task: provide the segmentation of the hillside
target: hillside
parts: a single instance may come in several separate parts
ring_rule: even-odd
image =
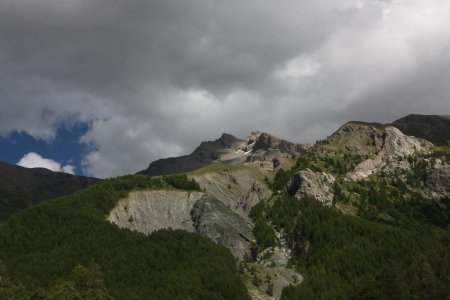
[[[87,289],[94,293],[107,293],[115,299],[248,299],[247,292],[238,275],[234,258],[226,248],[212,242],[208,239],[184,231],[168,229],[157,231],[148,236],[120,228],[106,220],[105,216],[112,210],[119,200],[127,196],[130,191],[163,189],[172,190],[176,187],[183,188],[197,188],[188,181],[178,178],[155,179],[139,176],[131,176],[105,180],[77,193],[55,200],[44,202],[15,215],[0,226],[0,257],[7,270],[0,280],[11,282],[7,290],[0,284],[0,295],[14,294],[11,299],[28,299],[37,294],[44,294],[52,299],[77,299],[79,298],[64,298],[65,292],[70,289],[82,293]],[[80,268],[100,280],[89,270],[98,269],[103,273],[104,285],[97,288],[79,282],[76,275]],[[110,299],[105,297],[86,298],[82,299]],[[99,267],[91,267],[93,263]]]
[[[281,299],[444,299],[449,296],[448,277],[450,269],[448,232],[450,209],[449,193],[450,151],[449,147],[436,147],[427,141],[406,136],[393,127],[370,123],[350,122],[345,124],[326,140],[320,141],[308,151],[300,154],[294,167],[288,170],[279,170],[272,185],[273,190],[281,191],[270,199],[261,202],[252,209],[250,215],[259,226],[255,226],[257,241],[261,249],[285,242],[291,252],[290,262],[306,278],[302,284],[284,289]]]
[[[450,115],[409,115],[393,122],[391,125],[396,127],[406,134],[426,139],[438,145],[445,145],[450,146]]]
[[[450,294],[448,279],[450,272],[449,246],[450,186],[450,147],[443,145],[434,145],[426,139],[407,135],[393,125],[352,121],[342,125],[335,133],[311,146],[291,143],[265,133],[255,132],[243,141],[226,134],[216,141],[203,143],[194,152],[201,157],[214,157],[210,163],[184,174],[152,177],[135,175],[102,181],[74,194],[39,204],[13,216],[0,227],[0,258],[6,267],[0,266],[0,274],[10,293],[22,293],[25,300],[37,291],[51,298],[57,291],[78,290],[84,285],[81,279],[88,275],[96,281],[95,293],[120,299],[245,299],[271,300],[276,299],[446,299]]]
[[[73,193],[84,188],[99,180],[95,178],[80,176],[76,176],[64,173],[55,172],[42,168],[34,168],[30,169],[19,166],[6,163],[0,161],[0,222],[4,220],[12,214],[42,201]]]

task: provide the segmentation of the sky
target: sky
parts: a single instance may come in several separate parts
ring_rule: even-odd
[[[152,160],[189,153],[202,141],[218,139],[223,131],[244,139],[252,130],[266,131],[291,141],[312,143],[329,135],[345,122],[351,120],[390,122],[409,114],[450,114],[450,0],[291,0],[279,1],[257,0],[238,1],[202,0],[1,0],[0,5],[0,160],[28,167],[40,166],[59,171],[102,178],[132,173],[145,169]]]

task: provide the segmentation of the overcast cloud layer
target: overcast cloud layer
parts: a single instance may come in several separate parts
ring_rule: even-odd
[[[224,131],[243,138],[252,130],[268,131],[287,139],[302,142],[312,142],[329,134],[344,122],[352,119],[389,122],[410,113],[437,114],[450,114],[450,0],[381,1],[377,0],[288,0],[284,1],[156,0],[2,0],[0,6],[0,133],[5,136],[12,131],[25,131],[37,138],[52,140],[58,126],[79,121],[92,123],[92,127],[81,140],[92,148],[83,163],[86,174],[103,177],[135,172],[144,168],[154,159],[191,152],[200,141],[215,139]]]

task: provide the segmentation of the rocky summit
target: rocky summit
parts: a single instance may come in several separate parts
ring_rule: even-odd
[[[177,157],[166,158],[157,160],[151,163],[148,168],[137,173],[140,174],[153,176],[179,173],[190,172],[215,162],[227,164],[239,164],[247,162],[256,162],[267,165],[270,169],[277,162],[277,156],[285,154],[294,155],[308,148],[308,145],[292,143],[269,134],[255,131],[250,134],[246,139],[239,139],[229,134],[223,133],[221,137],[213,141],[202,142],[191,154]]]

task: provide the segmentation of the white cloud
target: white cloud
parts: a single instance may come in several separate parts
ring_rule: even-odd
[[[66,166],[62,166],[61,169],[62,172],[74,175],[75,174],[74,169],[75,171],[75,167],[71,165],[64,165]]]
[[[28,168],[45,168],[51,170],[51,171],[68,173],[73,175],[75,167],[71,165],[60,166],[61,164],[51,159],[47,159],[38,154],[33,152],[29,152],[29,153],[24,155],[17,164],[17,165]]]

